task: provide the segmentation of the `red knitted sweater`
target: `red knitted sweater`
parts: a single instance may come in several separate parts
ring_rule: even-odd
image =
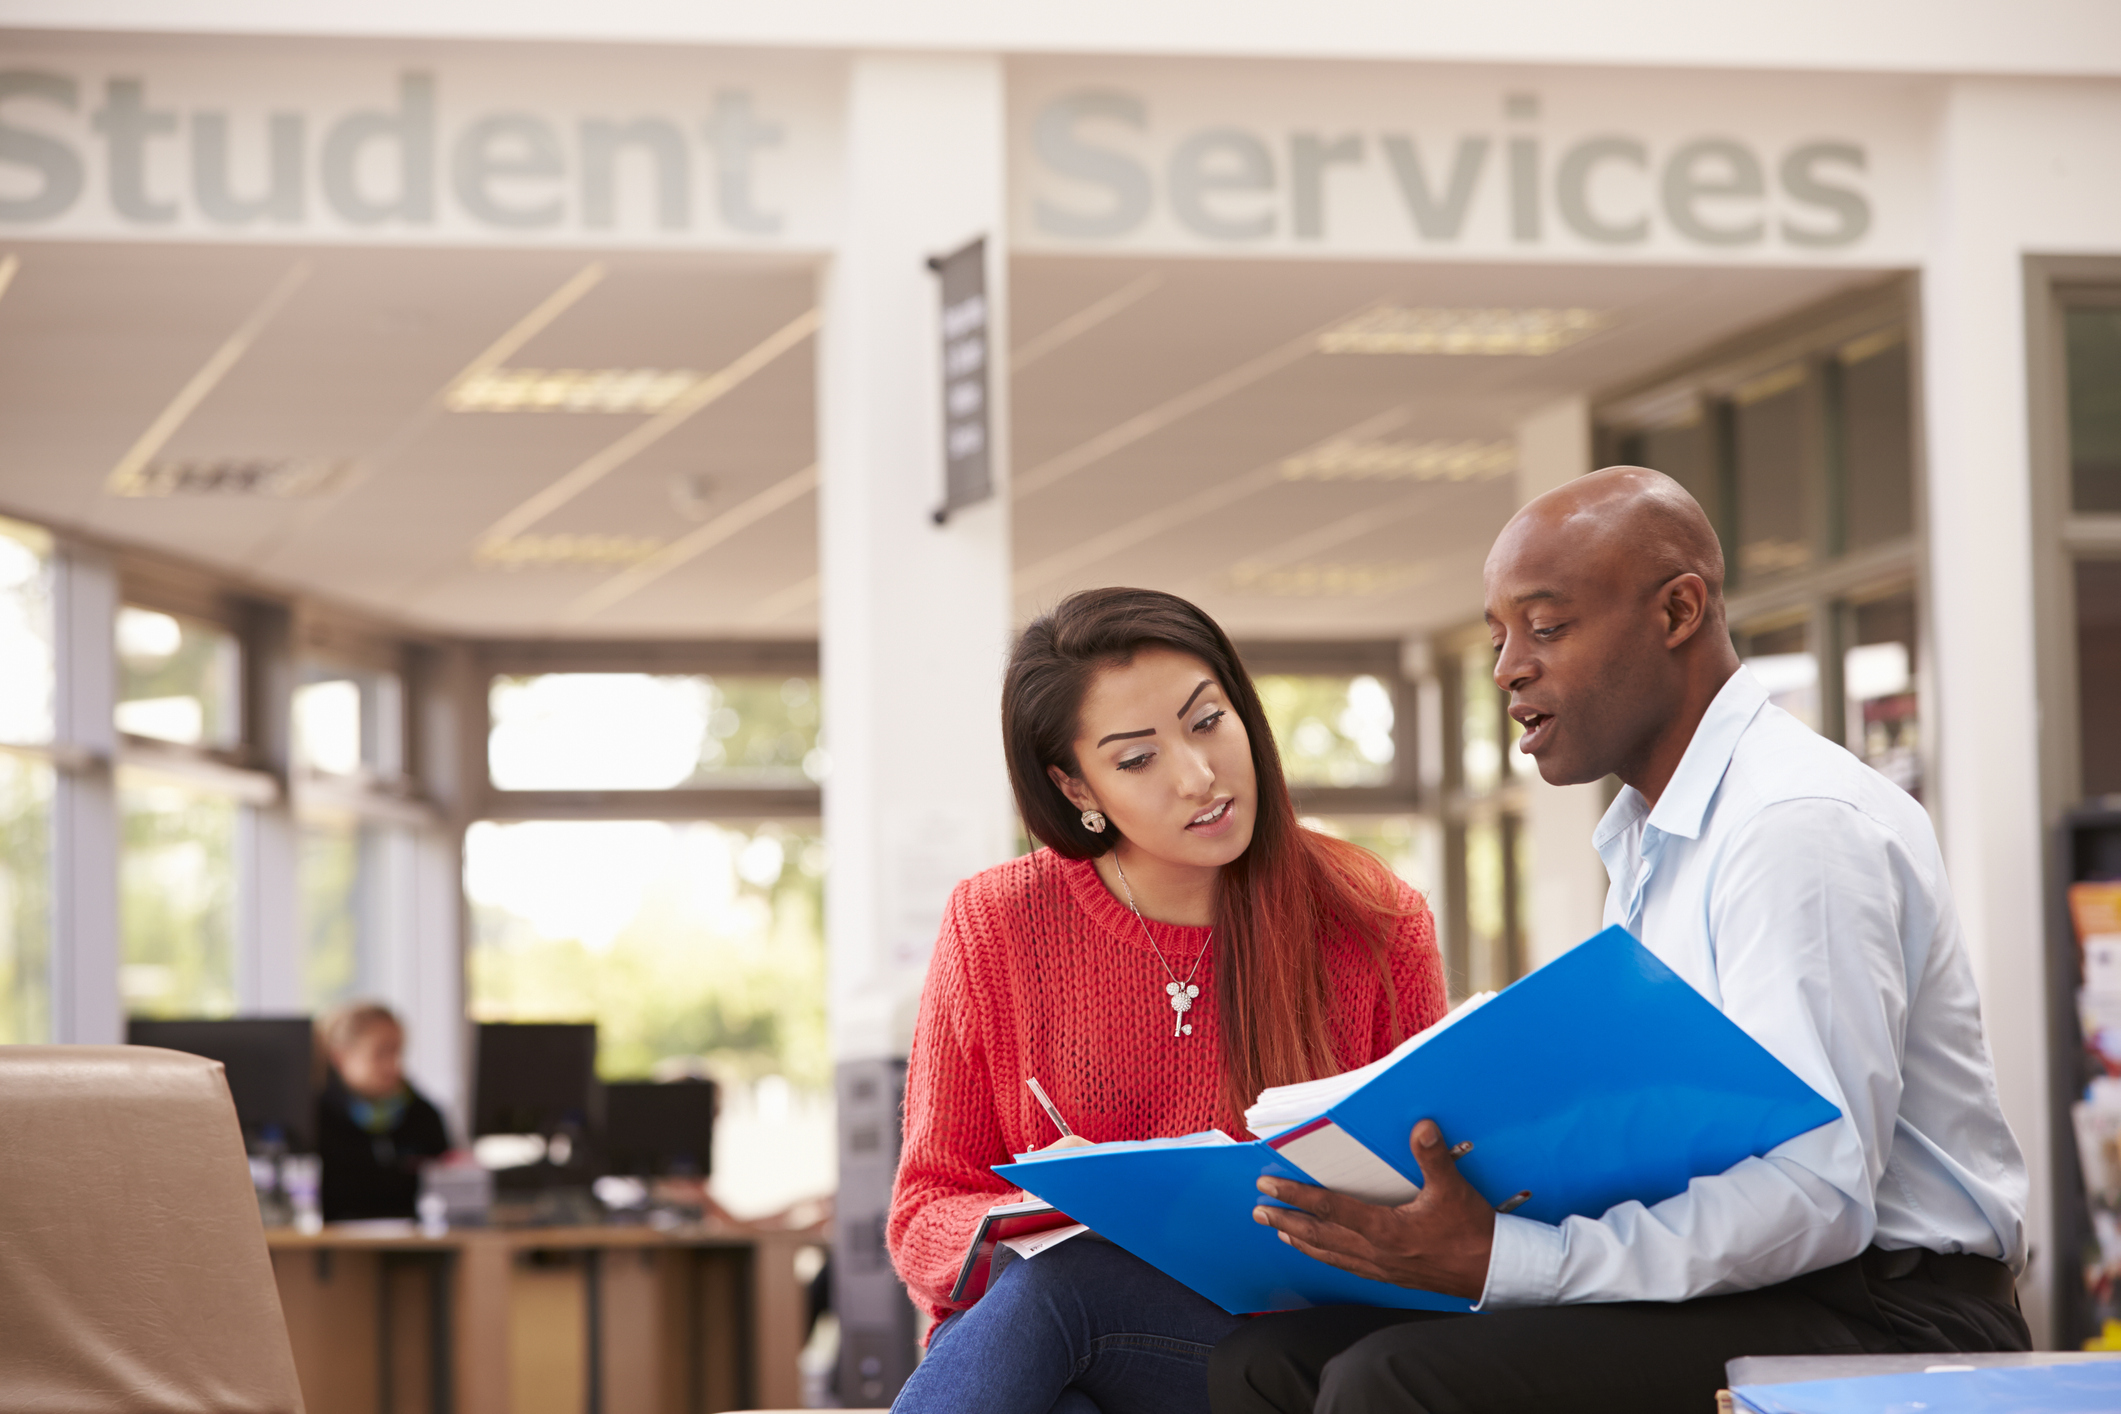
[[[1164,971],[1133,914],[1108,892],[1091,862],[1067,860],[1044,848],[966,880],[953,893],[926,978],[907,1078],[904,1144],[886,1233],[893,1263],[915,1299],[939,1318],[953,1308],[948,1298],[971,1234],[988,1206],[1022,1196],[990,1171],[1013,1155],[1049,1144],[1059,1135],[1022,1082],[1037,1077],[1078,1134],[1093,1141],[1135,1140],[1218,1128],[1247,1139],[1240,1115],[1224,1109],[1221,1094],[1219,1020],[1210,929],[1148,922],[1149,933],[1182,979],[1203,947],[1191,1036],[1174,1037]],[[1445,992],[1431,915],[1418,893],[1403,884],[1401,902],[1410,914],[1396,929],[1389,957],[1402,1029],[1395,1030],[1385,990],[1366,946],[1352,936],[1329,939],[1324,950],[1334,1007],[1334,1039],[1344,1069],[1366,1064],[1445,1013]]]

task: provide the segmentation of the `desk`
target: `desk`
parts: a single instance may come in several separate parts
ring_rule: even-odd
[[[803,1337],[804,1297],[795,1275],[795,1254],[816,1239],[804,1234],[710,1228],[567,1227],[457,1230],[436,1238],[328,1229],[313,1235],[270,1229],[267,1239],[302,1390],[310,1414],[691,1414],[799,1403],[797,1356]]]

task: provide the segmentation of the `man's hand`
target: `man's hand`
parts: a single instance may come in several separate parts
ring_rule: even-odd
[[[1038,1152],[1042,1152],[1083,1147],[1094,1147],[1094,1142],[1077,1135],[1070,1134],[1061,1137],[1052,1143],[1041,1148]]]
[[[1261,1192],[1302,1212],[1265,1205],[1254,1208],[1254,1220],[1277,1229],[1284,1241],[1310,1256],[1366,1278],[1477,1300],[1485,1290],[1496,1213],[1459,1173],[1436,1123],[1423,1119],[1412,1131],[1410,1146],[1424,1177],[1422,1190],[1412,1201],[1397,1207],[1381,1206],[1302,1183],[1263,1177],[1256,1184]]]

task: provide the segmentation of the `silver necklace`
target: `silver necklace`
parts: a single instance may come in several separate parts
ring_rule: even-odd
[[[1166,987],[1166,993],[1174,1013],[1174,1037],[1191,1034],[1194,1027],[1183,1019],[1201,990],[1193,981],[1212,936],[1212,930],[1204,941],[1185,980],[1181,982],[1147,927],[1115,850],[1112,857],[1130,907],[1145,937],[1170,979]]]

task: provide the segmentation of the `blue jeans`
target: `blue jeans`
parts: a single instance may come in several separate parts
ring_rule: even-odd
[[[951,1315],[935,1330],[926,1356],[893,1404],[893,1414],[1209,1414],[1205,1364],[1215,1344],[1243,1322],[1124,1250],[1088,1233],[1028,1259],[1013,1260],[995,1276],[986,1294],[971,1309]]]

